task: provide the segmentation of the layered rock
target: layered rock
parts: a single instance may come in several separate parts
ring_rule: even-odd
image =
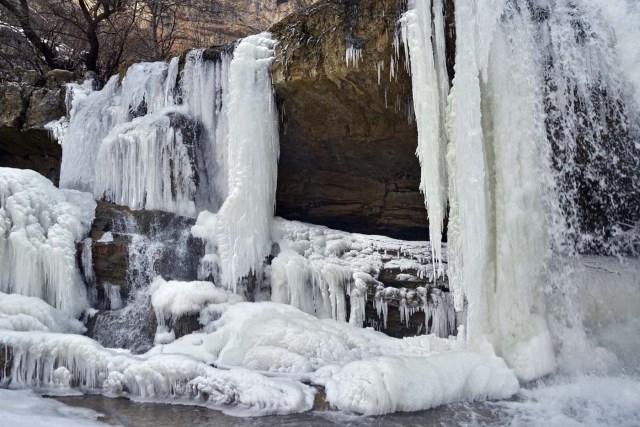
[[[307,11],[291,16],[272,27],[271,32],[280,42],[273,70],[273,82],[278,97],[281,116],[281,149],[277,201],[277,214],[286,218],[325,225],[348,231],[381,234],[409,240],[426,240],[428,236],[428,221],[423,198],[419,191],[420,167],[415,155],[417,132],[413,117],[411,98],[411,81],[406,69],[403,53],[397,58],[393,45],[397,22],[403,3],[395,0],[325,0],[319,2]],[[354,57],[354,63],[347,64],[347,49]]]
[[[204,243],[199,239],[193,238],[188,232],[196,220],[161,211],[135,210],[99,200],[96,210],[96,215],[89,238],[79,244],[78,252],[81,269],[86,272],[92,266],[94,280],[87,280],[95,284],[98,294],[98,300],[105,299],[105,285],[110,284],[120,288],[123,301],[129,297],[136,278],[132,276],[132,257],[141,254],[130,254],[135,249],[135,238],[140,238],[139,247],[155,243],[158,249],[153,253],[152,265],[147,266],[168,280],[181,280],[188,281],[197,280],[197,273],[200,259],[204,254]],[[82,256],[86,245],[90,245],[91,257]],[[93,264],[86,265],[87,261]]]
[[[44,125],[65,115],[65,93],[64,84],[75,79],[73,73],[61,70],[53,70],[42,77],[36,72],[19,70],[6,75],[0,85],[0,155],[0,165],[10,167],[25,169],[34,169],[57,184],[59,179],[62,150],[56,141],[51,138]]]

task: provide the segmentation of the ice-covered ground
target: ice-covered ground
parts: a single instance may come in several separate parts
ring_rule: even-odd
[[[399,411],[415,411],[457,401],[507,398],[518,391],[518,381],[502,360],[491,354],[474,354],[464,351],[457,341],[428,336],[400,339],[331,319],[319,319],[290,306],[270,302],[233,304],[223,307],[213,302],[222,313],[221,318],[207,322],[203,332],[190,334],[167,345],[158,345],[144,355],[136,356],[120,349],[106,349],[88,337],[42,331],[41,324],[52,331],[65,315],[54,308],[35,310],[20,296],[15,306],[0,305],[0,316],[40,316],[39,331],[0,330],[0,346],[5,360],[3,385],[13,387],[36,387],[59,393],[75,389],[101,392],[111,396],[124,396],[136,399],[200,404],[238,415],[286,414],[306,411],[312,408],[316,390],[300,381],[325,386],[329,404],[339,409],[373,415]],[[155,285],[157,308],[163,307],[162,282]],[[178,307],[166,307],[170,313],[174,308],[182,313],[185,305],[180,303]],[[210,311],[210,304],[202,308],[201,318]],[[38,314],[44,311],[50,312],[48,318]]]
[[[0,389],[0,425],[16,427],[51,427],[55,426],[80,427],[103,427],[107,425],[98,421],[100,414],[95,411],[67,406],[53,399],[46,399],[28,390],[14,390]]]
[[[640,405],[638,401],[640,394],[638,379],[619,377],[553,377],[543,383],[530,385],[508,401],[460,403],[442,406],[428,411],[391,414],[379,417],[366,417],[344,412],[324,412],[320,411],[257,419],[240,419],[204,409],[163,405],[140,404],[121,399],[116,400],[99,397],[70,397],[61,399],[67,404],[94,409],[126,424],[138,427],[154,427],[158,425],[203,427],[215,424],[221,427],[252,427],[291,426],[322,427],[327,426],[376,427],[522,426],[576,427],[589,426],[635,427],[640,424]]]

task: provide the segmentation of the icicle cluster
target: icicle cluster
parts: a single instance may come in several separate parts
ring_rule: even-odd
[[[411,0],[408,6],[408,10],[401,19],[402,40],[406,50],[406,58],[411,58],[410,67],[413,84],[413,105],[418,128],[418,147],[416,152],[421,165],[421,180],[420,189],[424,194],[428,214],[430,239],[433,259],[437,262],[438,273],[442,275],[442,229],[447,207],[447,181],[445,156],[447,144],[445,123],[446,103],[449,85],[445,62],[445,48],[442,0],[433,1],[433,14],[431,2]]]
[[[163,62],[135,64],[129,68],[121,83],[114,75],[101,91],[94,91],[94,82],[88,79],[83,85],[71,84],[67,93],[69,118],[47,125],[63,147],[63,160],[61,170],[61,187],[92,192],[96,198],[103,198],[136,209],[160,209],[187,216],[195,216],[199,208],[217,209],[226,194],[226,185],[214,185],[224,179],[227,130],[222,107],[222,97],[228,83],[228,70],[230,55],[222,52],[218,61],[202,61],[202,50],[187,53],[182,76],[178,76],[179,58],[173,58],[169,64]]]
[[[76,264],[76,244],[86,236],[94,217],[95,203],[90,194],[58,189],[47,179],[34,171],[0,168],[0,292],[13,293],[41,298],[57,308],[73,316],[79,316],[88,305],[86,290],[81,274]]]
[[[358,68],[362,57],[362,49],[358,48],[351,44],[352,45],[348,45],[346,49],[345,60],[347,67]]]

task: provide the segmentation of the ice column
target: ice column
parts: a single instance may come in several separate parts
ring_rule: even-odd
[[[263,259],[269,254],[271,246],[270,228],[274,210],[279,148],[277,113],[271,82],[270,67],[274,57],[275,42],[268,33],[243,38],[236,49],[230,67],[229,89],[223,101],[227,104],[229,131],[228,162],[228,180],[229,194],[218,214],[215,233],[220,257],[222,283],[229,288],[236,288],[238,280],[253,273],[260,272]]]
[[[416,153],[421,163],[421,180],[420,189],[424,193],[429,219],[429,229],[434,266],[438,274],[442,274],[441,251],[442,228],[447,206],[446,191],[447,185],[445,157],[446,149],[446,135],[445,122],[446,102],[449,86],[445,65],[444,48],[444,33],[442,0],[435,0],[433,7],[434,14],[432,18],[431,2],[411,0],[409,4],[409,9],[401,19],[403,42],[409,53],[413,86],[413,99],[418,131],[418,147]]]

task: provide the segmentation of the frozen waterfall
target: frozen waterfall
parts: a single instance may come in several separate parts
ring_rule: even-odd
[[[76,262],[76,244],[84,238],[89,230],[94,217],[95,203],[90,195],[72,190],[59,190],[50,181],[34,171],[0,168],[0,292],[13,293],[39,298],[72,316],[80,316],[88,306],[87,292]]]
[[[61,171],[61,187],[92,192],[96,198],[101,198],[136,209],[158,209],[193,217],[202,209],[217,209],[227,193],[225,186],[215,185],[226,172],[226,119],[221,97],[227,92],[228,71],[231,55],[222,51],[216,60],[202,61],[202,49],[187,53],[180,73],[178,57],[168,64],[163,62],[133,64],[120,83],[118,76],[113,76],[100,91],[93,90],[95,82],[89,78],[83,85],[70,84],[67,94],[70,116],[48,126],[63,146],[63,159]]]
[[[444,217],[446,177],[449,173],[450,278],[458,309],[468,305],[467,337],[469,349],[491,349],[503,357],[521,380],[531,380],[553,371],[557,365],[586,363],[587,371],[612,359],[606,350],[592,346],[583,327],[582,311],[575,301],[578,284],[574,270],[583,252],[614,256],[635,255],[630,235],[638,221],[639,159],[638,61],[631,61],[628,52],[631,28],[627,14],[638,16],[638,8],[623,0],[615,2],[592,0],[579,3],[568,1],[479,0],[456,3],[456,76],[447,102],[441,62],[441,2],[412,2],[402,20],[404,42],[410,54],[423,181],[435,187],[424,188],[434,246],[440,236],[432,230]],[[430,160],[425,161],[423,144],[429,144]],[[447,110],[446,134],[441,120]]]

